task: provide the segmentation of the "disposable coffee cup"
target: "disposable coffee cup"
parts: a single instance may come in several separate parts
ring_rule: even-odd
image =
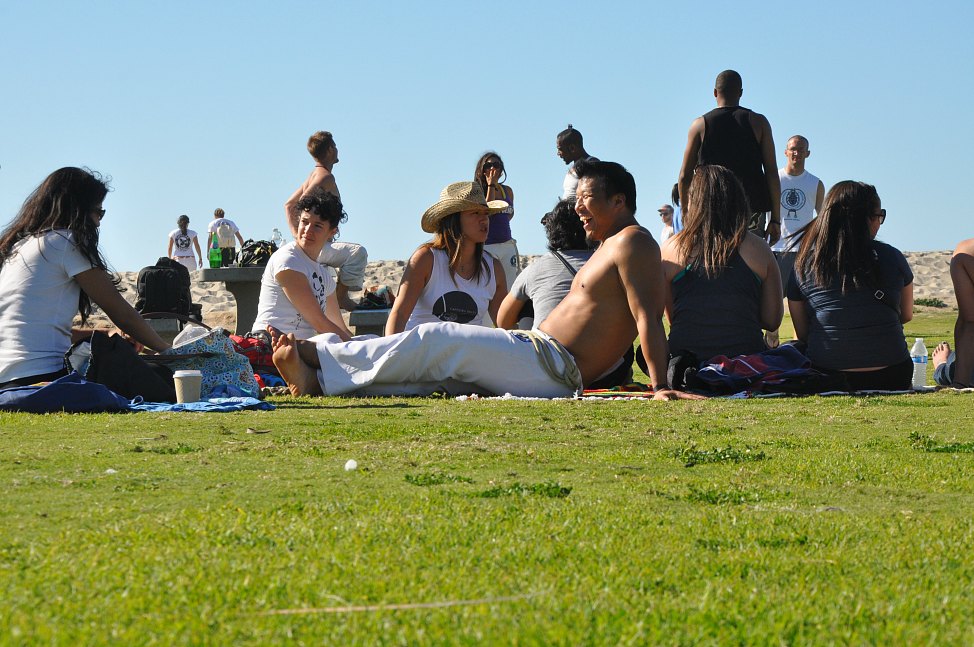
[[[178,403],[187,403],[199,401],[201,395],[202,373],[198,370],[178,370],[173,373],[177,400]]]

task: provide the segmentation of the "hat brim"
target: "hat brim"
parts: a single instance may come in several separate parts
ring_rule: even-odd
[[[460,199],[452,198],[440,201],[426,210],[421,218],[421,225],[424,232],[429,233],[436,233],[439,222],[449,215],[467,210],[482,209],[486,204]],[[503,211],[509,207],[508,202],[501,200],[493,200],[486,203],[489,215]]]

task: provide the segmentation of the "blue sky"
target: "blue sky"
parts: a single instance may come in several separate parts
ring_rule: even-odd
[[[677,177],[690,121],[713,107],[713,79],[722,69],[737,69],[745,79],[742,104],[766,115],[772,124],[780,167],[787,136],[801,132],[812,142],[808,168],[828,185],[852,178],[876,184],[889,215],[879,237],[906,251],[945,249],[974,234],[965,187],[972,174],[964,164],[974,148],[974,127],[967,112],[974,103],[974,4],[958,2],[915,4],[880,2],[762,3],[532,2],[451,3],[307,2],[114,2],[58,3],[0,3],[0,222],[8,223],[30,191],[50,172],[65,165],[87,166],[113,177],[102,234],[103,250],[117,270],[136,270],[165,254],[166,236],[183,212],[200,232],[219,206],[241,226],[244,237],[269,238],[273,227],[284,229],[283,203],[314,164],[304,149],[308,135],[320,128],[334,132],[342,161],[334,168],[349,217],[341,239],[364,243],[374,260],[406,258],[425,239],[419,217],[448,182],[470,178],[480,153],[495,148],[504,158],[517,202],[512,228],[523,254],[545,250],[539,219],[556,202],[566,167],[555,155],[555,135],[571,121],[584,135],[589,153],[624,164],[637,178],[639,219],[655,233],[661,228],[656,212]]]

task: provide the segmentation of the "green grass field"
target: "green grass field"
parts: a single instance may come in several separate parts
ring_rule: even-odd
[[[0,597],[0,644],[682,644],[971,644],[974,640],[974,436],[971,395],[944,394],[692,402],[535,402],[422,399],[277,398],[278,411],[229,414],[34,415],[0,413]],[[924,312],[907,330],[934,342],[950,338],[954,314]],[[346,472],[343,466],[352,457],[360,469]]]

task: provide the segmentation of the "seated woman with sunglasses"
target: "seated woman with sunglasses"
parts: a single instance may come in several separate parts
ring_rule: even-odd
[[[107,272],[107,264],[98,248],[99,228],[105,213],[102,204],[108,190],[107,182],[88,170],[69,167],[60,169],[47,177],[27,199],[16,217],[0,236],[0,350],[0,388],[54,380],[67,374],[64,359],[73,340],[91,334],[90,330],[72,330],[72,319],[77,312],[85,324],[96,303],[120,330],[135,341],[156,351],[170,348],[116,289],[117,281]]]
[[[296,240],[283,246],[271,255],[262,275],[257,314],[254,324],[255,334],[266,330],[275,336],[279,334],[292,334],[299,339],[307,339],[321,333],[334,333],[344,341],[350,340],[352,336],[341,315],[336,292],[336,282],[331,272],[318,261],[322,248],[337,234],[339,224],[346,219],[340,200],[331,193],[317,187],[299,199],[295,206],[299,216],[296,229]]]
[[[489,230],[485,246],[486,251],[498,259],[503,269],[507,289],[509,292],[515,279],[521,271],[519,254],[516,243],[512,236],[510,223],[514,215],[514,191],[508,186],[501,183],[501,177],[507,178],[503,161],[497,153],[489,151],[482,155],[477,164],[474,180],[479,184],[487,201],[502,201],[507,204],[502,211],[490,214]]]
[[[503,210],[508,204],[502,201],[487,201],[478,183],[467,181],[450,184],[441,191],[439,201],[425,211],[421,220],[421,227],[425,232],[433,234],[433,240],[423,245],[413,253],[404,271],[399,290],[386,324],[385,334],[389,335],[413,329],[423,323],[446,322],[484,326],[486,313],[496,323],[499,307],[507,292],[501,263],[484,250],[484,243],[487,238],[489,215]]]
[[[910,388],[913,368],[904,337],[903,324],[913,319],[913,274],[901,251],[874,239],[887,216],[875,187],[861,182],[844,181],[835,185],[826,196],[821,215],[796,234],[801,241],[787,293],[789,309],[798,339],[807,344],[807,354],[814,367],[844,378],[849,390],[901,390]]]

